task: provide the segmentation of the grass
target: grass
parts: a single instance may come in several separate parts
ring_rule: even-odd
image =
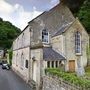
[[[90,79],[90,66],[89,66],[85,68],[86,75],[85,76]]]

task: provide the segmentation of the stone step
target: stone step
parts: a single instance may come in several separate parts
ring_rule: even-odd
[[[36,90],[36,82],[33,80],[29,80],[29,82],[28,82],[30,86],[33,90]]]

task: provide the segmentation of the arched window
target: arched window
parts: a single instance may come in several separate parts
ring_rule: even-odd
[[[42,42],[47,43],[49,43],[49,33],[45,28],[42,32]]]
[[[25,63],[25,67],[28,68],[28,60],[26,60]]]
[[[76,54],[81,54],[81,36],[80,32],[77,31],[75,34],[75,50]]]

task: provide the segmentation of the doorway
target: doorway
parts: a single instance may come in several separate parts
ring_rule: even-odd
[[[75,60],[70,60],[69,63],[69,71],[71,72],[75,72]]]

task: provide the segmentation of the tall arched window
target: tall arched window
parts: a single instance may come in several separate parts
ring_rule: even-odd
[[[42,42],[47,43],[49,43],[49,33],[45,28],[42,32]]]
[[[76,54],[81,54],[81,35],[79,31],[78,30],[75,34],[75,50]]]

